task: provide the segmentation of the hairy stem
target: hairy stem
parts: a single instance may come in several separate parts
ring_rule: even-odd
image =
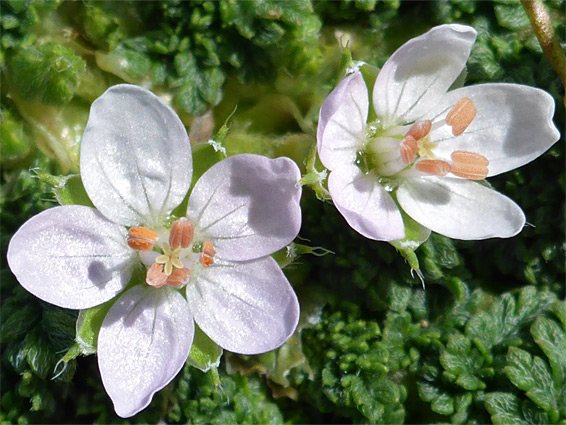
[[[566,59],[561,47],[560,43],[554,32],[549,14],[544,5],[542,0],[521,0],[524,8],[530,20],[535,33],[540,43],[544,53],[561,80],[563,86],[566,91]]]

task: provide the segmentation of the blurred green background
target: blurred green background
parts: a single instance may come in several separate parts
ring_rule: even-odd
[[[1,158],[0,221],[2,260],[0,287],[1,396],[0,423],[477,423],[566,424],[566,335],[564,206],[565,202],[564,138],[532,164],[489,180],[491,184],[521,205],[530,224],[514,239],[461,242],[434,235],[416,252],[426,281],[426,292],[391,245],[367,240],[350,229],[331,203],[320,202],[307,186],[303,192],[303,223],[299,243],[334,251],[322,256],[298,253],[284,269],[299,296],[302,314],[298,331],[280,350],[260,356],[241,356],[224,353],[217,376],[188,366],[139,414],[127,420],[118,418],[101,384],[95,355],[60,362],[74,342],[77,312],[56,308],[37,299],[21,288],[6,266],[5,255],[9,238],[26,219],[57,204],[54,192],[61,180],[50,177],[78,173],[78,148],[92,101],[112,85],[125,82],[144,86],[170,102],[186,125],[193,143],[203,143],[215,136],[225,123],[230,129],[222,142],[229,155],[245,152],[291,157],[302,167],[315,138],[319,106],[339,80],[342,54],[338,40],[347,41],[354,58],[380,67],[398,46],[436,25],[455,22],[472,25],[479,33],[468,64],[467,85],[485,82],[511,82],[543,88],[556,99],[555,125],[564,133],[564,101],[561,83],[545,57],[519,0],[478,1],[474,0],[413,1],[388,0],[298,1],[61,1],[5,0],[1,2]],[[566,30],[563,0],[544,2],[562,44]]]

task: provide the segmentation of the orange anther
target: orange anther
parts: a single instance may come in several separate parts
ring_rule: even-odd
[[[200,263],[206,268],[210,267],[214,262],[213,258],[205,255],[206,254],[202,253],[199,259]]]
[[[206,241],[205,243],[204,241],[202,252],[199,259],[200,263],[206,268],[207,268],[214,263],[214,262],[213,258],[216,253],[212,243],[208,241]]]
[[[471,99],[464,97],[458,101],[458,102],[448,114],[445,121],[448,125],[452,127],[452,132],[455,137],[463,133],[473,120],[475,118],[477,111],[474,104]]]
[[[212,243],[208,241],[205,241],[203,245],[203,254],[204,254],[210,257],[215,257],[213,256],[217,253],[216,252]]]
[[[426,174],[434,176],[444,176],[451,171],[451,166],[448,162],[440,160],[430,160],[426,159],[418,162],[415,167],[417,170]]]
[[[133,227],[128,231],[127,242],[129,246],[133,249],[146,252],[152,250],[159,237],[157,233],[150,229],[145,227],[140,226],[138,227]]]
[[[486,178],[488,174],[488,170],[489,160],[482,155],[466,151],[456,151],[451,154],[451,158],[453,162],[451,170],[452,174],[459,177],[471,180],[482,180]]]
[[[458,163],[453,163],[451,170],[452,174],[459,177],[471,180],[482,180],[486,178],[488,174],[488,170],[487,167],[482,167],[482,166],[466,164]]]
[[[169,244],[174,250],[180,246],[183,248],[189,247],[192,242],[194,233],[194,229],[192,224],[188,219],[183,217],[175,221],[172,226],[170,233],[169,240]]]
[[[416,154],[418,150],[418,144],[414,137],[408,135],[400,142],[400,153],[403,163],[408,164],[412,163],[414,161]]]
[[[425,137],[430,133],[432,126],[432,122],[429,120],[419,120],[414,123],[406,134],[406,137],[409,136],[413,137],[415,141],[417,141]]]
[[[184,285],[189,282],[190,275],[190,271],[186,268],[174,269],[172,273],[167,279],[167,284],[173,287],[179,287]]]
[[[475,153],[467,151],[455,151],[451,153],[451,158],[453,162],[463,163],[476,165],[486,167],[489,165],[489,160],[482,155]]]
[[[147,270],[146,277],[146,283],[152,287],[159,288],[163,286],[167,283],[168,277],[163,271],[163,265],[155,263]]]

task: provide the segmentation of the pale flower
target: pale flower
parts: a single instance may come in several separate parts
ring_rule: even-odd
[[[401,210],[424,227],[422,238],[427,239],[430,230],[452,238],[467,240],[514,236],[524,227],[525,217],[519,206],[481,181],[487,177],[494,176],[524,165],[541,155],[559,139],[559,134],[552,122],[554,102],[551,96],[539,89],[513,84],[485,84],[449,90],[462,73],[476,37],[476,31],[471,27],[459,25],[443,25],[434,28],[400,47],[383,66],[374,85],[372,100],[375,117],[368,123],[369,101],[367,88],[361,73],[357,71],[342,80],[325,101],[320,112],[317,138],[320,161],[331,171],[327,185],[334,204],[353,229],[370,239],[389,241],[404,239],[405,231]]]
[[[237,353],[254,354],[265,352],[280,346],[295,330],[299,315],[299,305],[295,293],[277,263],[268,255],[290,244],[300,229],[300,173],[295,163],[286,158],[270,159],[255,155],[237,155],[217,163],[204,173],[192,189],[185,217],[177,219],[170,214],[184,199],[190,186],[193,168],[189,140],[184,126],[172,109],[147,90],[132,85],[119,85],[111,88],[94,102],[82,141],[80,162],[83,184],[96,209],[83,206],[60,206],[45,211],[27,221],[12,238],[8,251],[9,266],[23,287],[43,300],[69,309],[87,309],[119,296],[106,315],[98,337],[98,361],[104,387],[112,399],[118,416],[129,417],[147,407],[154,393],[169,383],[185,364],[192,345],[195,321],[204,332],[221,347]],[[130,281],[136,267],[146,278]]]

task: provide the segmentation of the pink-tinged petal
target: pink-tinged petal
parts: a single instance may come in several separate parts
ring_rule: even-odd
[[[407,179],[397,191],[397,199],[404,211],[416,221],[435,232],[454,239],[471,240],[512,237],[521,231],[525,223],[525,217],[519,206],[507,197],[479,183],[467,180],[448,178],[425,177]]]
[[[98,338],[98,363],[104,387],[114,403],[116,413],[123,418],[133,416],[147,406],[155,393],[167,385],[182,368],[189,354],[194,334],[194,323],[189,311],[187,302],[179,292],[168,287],[157,289],[142,285],[134,287],[121,296],[111,308],[104,319]]]
[[[386,62],[378,75],[373,92],[373,103],[375,111],[386,128],[398,124],[407,124],[420,118],[436,104],[446,92],[463,70],[476,37],[476,31],[471,27],[453,24],[438,26],[433,28],[425,34],[410,40],[398,49]]]
[[[369,104],[368,91],[361,73],[356,72],[341,81],[325,100],[320,110],[317,134],[317,148],[320,159],[324,166],[332,170],[338,166],[351,164],[355,161],[357,153],[364,143],[366,123],[368,115]]]
[[[432,139],[442,141],[434,152],[439,158],[448,160],[453,150],[462,150],[481,154],[489,160],[489,176],[500,174],[519,167],[535,159],[549,149],[561,136],[552,121],[555,107],[553,98],[547,93],[539,89],[515,84],[485,84],[461,88],[448,92],[439,105],[431,112],[430,117],[437,120],[444,119],[452,107],[463,97],[471,99],[477,111],[475,118],[462,134],[456,138],[452,135],[450,127],[444,126],[431,134]]]
[[[277,348],[291,336],[297,326],[299,315],[299,305],[295,293],[275,260],[270,257],[264,257],[253,261],[230,263],[216,263],[207,269],[202,269],[199,273],[195,273],[187,287],[187,298],[190,310],[200,328],[217,344],[228,351],[244,354],[259,354]]]
[[[392,198],[379,184],[374,176],[363,174],[358,167],[352,165],[339,168],[331,172],[328,182],[329,191],[336,207],[353,229],[369,239],[384,241],[403,239],[405,235],[402,217],[397,206]]]
[[[195,226],[195,240],[208,240],[212,242],[219,258],[236,261],[244,261],[268,255],[289,244],[298,234],[301,223],[300,199],[302,190],[299,184],[300,172],[297,166],[292,160],[283,157],[275,159],[249,154],[243,154],[228,158],[216,164],[204,173],[195,185],[189,200],[187,216]]]
[[[129,85],[118,85],[112,87],[93,103],[81,144],[80,166],[83,184],[94,205],[110,220],[127,226],[141,224],[155,226],[183,200],[188,190],[192,175],[192,160],[189,140],[184,126],[173,110],[155,95],[140,87]]]
[[[89,308],[103,303],[111,299],[127,286],[138,254],[127,246],[126,239],[127,233],[125,228],[108,220],[93,208],[82,206],[60,206],[45,211],[31,218],[19,229],[10,241],[7,256],[8,264],[22,286],[40,299],[64,308],[77,309]]]

